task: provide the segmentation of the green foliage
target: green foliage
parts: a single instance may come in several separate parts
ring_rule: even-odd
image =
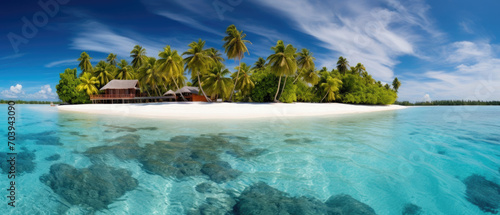
[[[293,84],[293,80],[289,79],[288,78],[284,89],[279,99],[279,101],[285,103],[289,103],[296,102],[297,100],[296,92],[297,90],[297,86]]]
[[[343,83],[340,89],[340,101],[344,103],[361,104],[381,104],[385,105],[394,103],[397,97],[396,92],[383,86],[381,83],[377,82],[371,78],[372,77],[365,72],[362,73],[366,75],[360,76],[356,73],[343,75],[342,74],[341,79]]]
[[[274,102],[274,94],[278,87],[278,77],[270,73],[269,68],[266,68],[255,72],[251,77],[255,85],[250,94],[251,100],[254,102]]]
[[[75,104],[88,103],[90,102],[89,97],[85,92],[79,91],[75,88],[82,82],[76,77],[76,69],[69,69],[69,68],[64,71],[65,72],[60,74],[60,80],[58,85],[56,85],[56,91],[59,97],[59,99],[70,104]]]
[[[56,104],[60,104],[61,102],[42,101],[28,101],[18,100],[13,101],[17,104],[52,104],[50,103]],[[0,100],[0,104],[7,104],[11,101],[13,100]]]
[[[437,101],[423,102],[418,102],[412,103],[408,101],[403,101],[401,102],[397,101],[393,104],[396,104],[406,106],[440,106],[438,105],[447,106],[451,106],[472,105],[500,105],[500,101],[483,101],[463,100],[435,100]]]

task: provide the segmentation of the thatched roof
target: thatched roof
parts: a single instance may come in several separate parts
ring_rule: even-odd
[[[175,92],[176,94],[185,93],[199,94],[199,89],[198,87],[186,86],[184,87],[183,87]]]
[[[174,97],[176,93],[174,91],[170,90],[168,91],[163,95],[165,96],[170,95],[174,95]]]
[[[115,80],[112,80],[99,90],[114,89],[137,89],[138,87],[138,80],[119,80],[113,79]]]

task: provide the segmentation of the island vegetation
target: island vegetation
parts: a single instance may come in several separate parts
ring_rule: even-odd
[[[413,103],[408,101],[396,101],[395,104],[406,106],[453,106],[474,105],[500,105],[500,101],[489,101],[469,100],[435,100],[437,101],[416,102]]]
[[[32,101],[16,100],[0,100],[0,104],[7,104],[11,101],[13,101],[17,104],[52,104],[50,103],[55,104],[60,104],[60,102],[43,101]]]
[[[94,67],[91,63],[91,57],[84,51],[78,59],[81,73],[77,76],[77,69],[67,69],[61,74],[59,83],[56,87],[59,98],[64,102],[72,104],[89,103],[90,95],[100,94],[99,89],[113,79],[128,80],[139,80],[141,91],[150,96],[159,96],[171,89],[179,89],[185,85],[199,87],[201,93],[206,97],[207,101],[266,102],[338,102],[356,104],[378,104],[382,105],[393,104],[397,98],[397,92],[401,84],[396,77],[390,86],[374,79],[360,62],[351,67],[347,59],[341,56],[336,62],[332,62],[333,68],[329,69],[325,67],[319,68],[315,67],[315,58],[312,52],[304,48],[299,50],[291,44],[285,44],[281,39],[271,49],[274,53],[266,58],[261,57],[252,65],[241,62],[248,50],[247,45],[251,44],[246,38],[246,34],[238,30],[233,24],[227,28],[223,46],[226,58],[238,61],[240,65],[234,68],[234,72],[225,66],[222,52],[215,48],[207,48],[204,41],[200,39],[189,44],[187,51],[181,54],[167,45],[158,53],[157,58],[147,56],[146,49],[137,44],[129,54],[132,59],[130,63],[123,59],[118,60],[116,54],[110,53],[106,60],[99,61]],[[189,81],[185,74],[190,75]]]

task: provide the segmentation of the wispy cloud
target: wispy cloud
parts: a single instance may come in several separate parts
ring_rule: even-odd
[[[226,36],[221,32],[216,30],[205,25],[204,25],[190,17],[178,14],[177,14],[164,11],[160,12],[157,12],[157,14],[181,23],[199,30],[214,34],[220,36]]]
[[[311,0],[307,1],[291,0],[280,0],[272,1],[258,0],[261,4],[277,10],[293,21],[299,30],[314,37],[322,42],[321,46],[333,52],[330,56],[341,55],[347,57],[353,63],[362,62],[376,78],[387,81],[393,78],[393,68],[398,63],[397,57],[407,55],[417,56],[417,40],[416,31],[426,32],[426,34],[439,35],[433,28],[426,14],[428,7],[424,4],[414,4],[410,6],[404,6],[393,0],[381,1],[353,0],[355,1],[329,3],[322,1]],[[329,58],[332,63],[337,59]],[[326,60],[317,59],[321,62]]]
[[[435,99],[450,99],[483,100],[500,100],[500,59],[492,49],[493,45],[487,42],[460,41],[450,44],[446,49],[446,56],[441,59],[451,64],[451,68],[444,71],[428,71],[418,75],[406,79],[402,86],[400,93],[400,97],[410,100],[414,100],[419,101],[423,95],[428,94]]]
[[[18,54],[8,55],[0,58],[0,60],[9,60],[19,58],[25,55],[27,53],[16,53]]]
[[[57,66],[64,65],[68,65],[77,63],[76,57],[75,59],[71,59],[65,60],[56,61],[46,64],[45,67],[50,68]]]
[[[81,33],[78,33],[76,37],[72,39],[72,42],[69,48],[85,51],[94,51],[104,53],[115,53],[122,58],[130,56],[130,52],[135,45],[140,45],[146,48],[148,56],[156,56],[158,52],[167,44],[158,43],[143,37],[136,39],[129,37],[129,35],[138,36],[137,34],[121,35],[113,31],[108,27],[97,22],[93,21],[83,24],[81,27]]]

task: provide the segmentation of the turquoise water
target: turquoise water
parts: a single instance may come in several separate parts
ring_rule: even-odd
[[[500,107],[415,107],[402,110],[341,116],[307,118],[251,120],[240,121],[230,120],[179,121],[130,118],[118,116],[95,115],[58,112],[56,108],[45,105],[17,105],[17,151],[35,154],[16,167],[28,169],[16,178],[16,208],[7,207],[8,198],[2,197],[0,208],[1,214],[138,214],[186,214],[207,209],[207,204],[220,208],[217,214],[225,210],[232,211],[234,203],[245,189],[260,181],[293,197],[303,196],[316,199],[322,202],[338,194],[347,194],[371,207],[378,214],[401,214],[406,204],[413,204],[421,208],[422,214],[489,214],[466,198],[466,177],[477,175],[500,185]],[[126,169],[130,174],[114,181],[133,180],[137,183],[105,203],[105,208],[94,205],[70,203],[76,201],[65,199],[61,193],[76,191],[74,187],[61,185],[57,188],[48,187],[46,177],[53,165],[59,163],[67,164],[79,170],[98,164],[115,169]],[[202,164],[227,162],[231,167],[225,167],[230,176],[221,178],[208,174],[198,166],[191,166],[194,160]],[[189,166],[175,174],[161,168],[165,160],[174,160],[170,164],[180,169],[179,165]],[[0,183],[3,197],[7,195],[7,175],[2,172]],[[197,185],[205,182],[211,184],[211,192],[201,192],[196,189]],[[105,183],[84,177],[75,179],[92,185]],[[500,195],[500,191],[487,190],[495,186],[484,189],[494,201]],[[193,157],[193,153],[206,153],[186,162],[184,155]],[[2,141],[0,152],[7,152],[7,141]],[[0,113],[6,117],[6,105],[0,105]],[[45,159],[58,153],[61,158],[54,160]],[[1,134],[5,134],[7,127],[6,123],[0,127]],[[132,151],[119,151],[124,148],[132,145]],[[159,161],[161,166],[152,166]]]

